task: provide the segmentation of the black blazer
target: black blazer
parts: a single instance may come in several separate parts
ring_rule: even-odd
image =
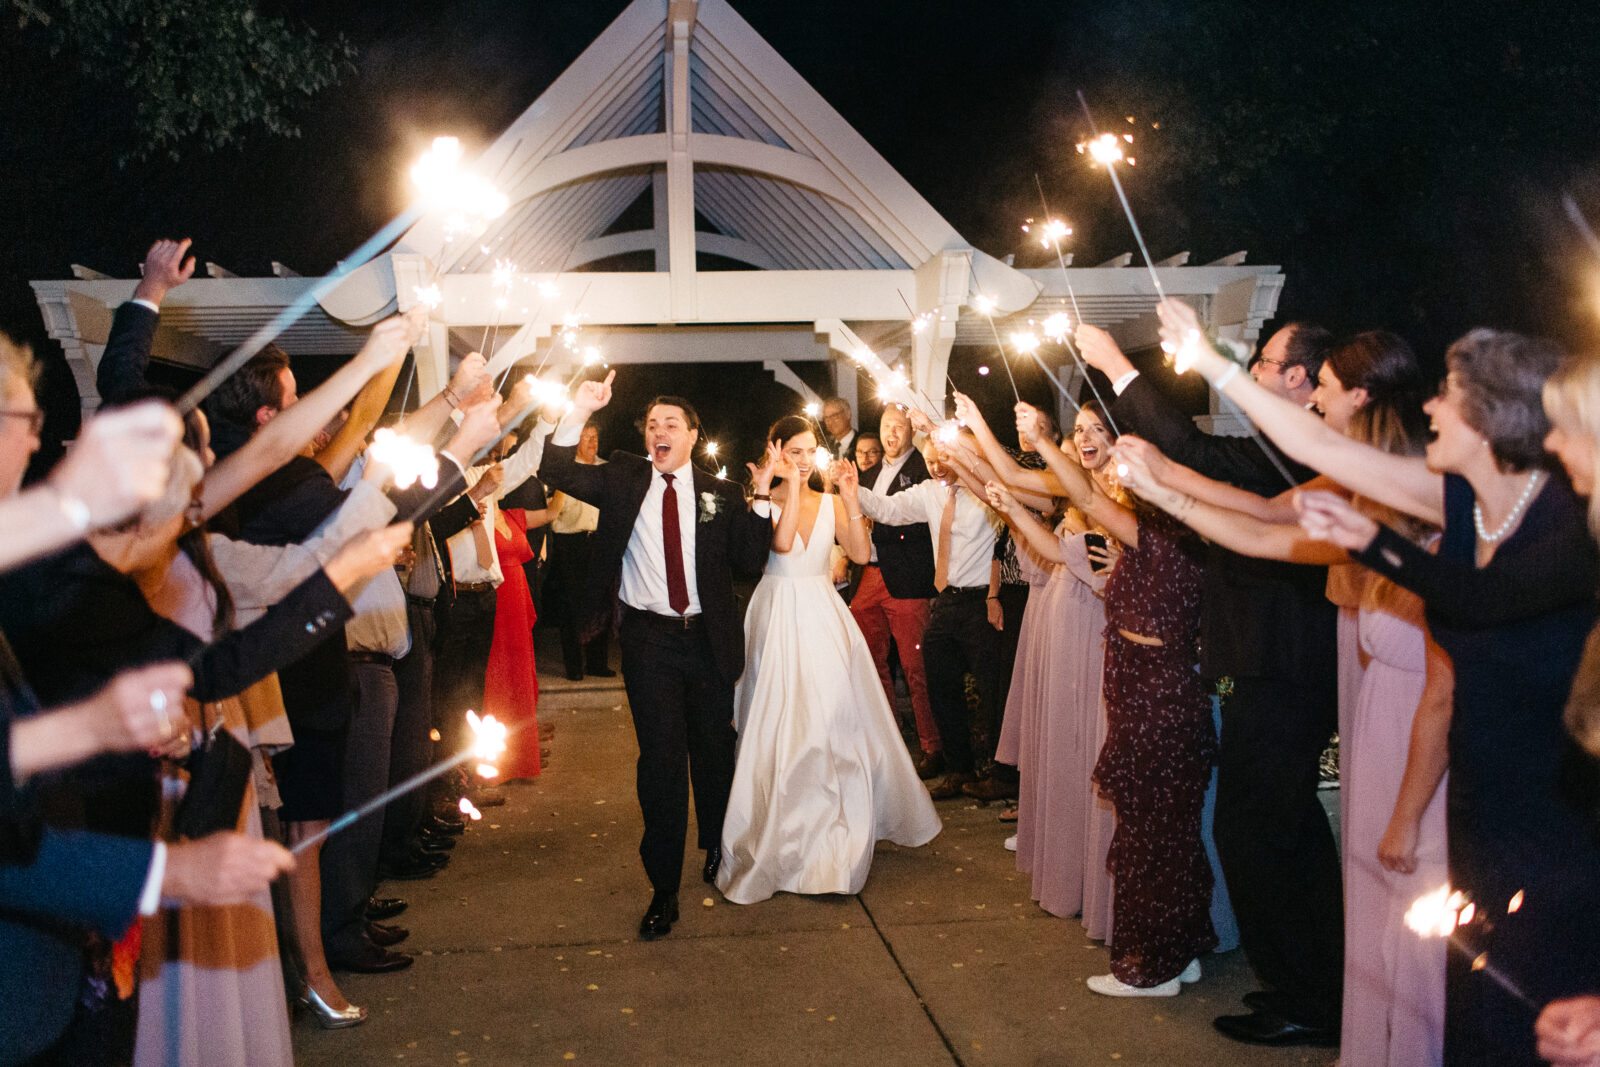
[[[931,531],[927,523],[919,522],[900,526],[874,523],[871,538],[877,552],[880,571],[890,596],[899,599],[932,598],[938,594],[934,584],[935,557]],[[892,495],[928,479],[930,475],[920,451],[912,450],[895,479],[880,495]]]
[[[1326,597],[1326,568],[1245,557],[1211,543],[1207,549],[1201,623],[1201,668],[1208,679],[1226,676],[1295,679],[1307,685],[1333,685],[1336,674],[1336,610]],[[1275,496],[1288,487],[1263,450],[1275,446],[1249,438],[1205,434],[1141,373],[1113,403],[1112,414],[1122,430],[1146,437],[1169,457],[1210,477],[1264,496]],[[1298,482],[1315,476],[1315,472],[1278,454]]]
[[[739,486],[696,469],[693,476],[696,514],[695,553],[697,592],[718,670],[730,685],[741,676],[745,659],[742,625],[732,584],[734,576],[757,577],[763,571],[774,531],[770,519],[755,514],[747,505]],[[591,560],[581,629],[586,637],[608,626],[618,606],[622,560],[655,468],[645,457],[619,451],[612,454],[608,463],[595,465],[576,463],[576,447],[547,444],[539,474],[546,484],[599,508],[598,527],[590,542]],[[714,514],[706,515],[707,496],[716,501]]]

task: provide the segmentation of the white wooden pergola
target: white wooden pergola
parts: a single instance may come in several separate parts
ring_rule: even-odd
[[[782,383],[810,397],[788,363],[830,361],[835,391],[856,407],[856,372],[849,355],[864,341],[929,395],[940,398],[953,345],[992,345],[990,326],[967,305],[977,291],[995,300],[998,329],[1070,308],[1061,269],[1015,269],[969,244],[724,0],[633,0],[608,28],[472,165],[510,199],[510,209],[482,234],[450,240],[439,217],[424,217],[388,252],[354,273],[278,340],[289,353],[336,355],[355,351],[371,323],[416,304],[418,290],[436,281],[443,297],[415,354],[421,396],[431,396],[448,378],[451,361],[496,336],[495,365],[544,363],[564,374],[595,344],[607,363],[762,362]],[[274,262],[273,277],[240,278],[216,264],[168,297],[157,339],[157,358],[205,368],[313,284]],[[1251,342],[1274,312],[1284,278],[1276,266],[1245,266],[1243,252],[1204,266],[1188,266],[1185,252],[1157,267],[1166,293],[1195,301],[1205,320],[1224,335]],[[32,282],[50,334],[62,344],[89,410],[99,402],[92,379],[114,310],[136,284],[74,265],[74,279]],[[1067,269],[1084,320],[1106,327],[1129,349],[1153,344],[1155,294],[1149,276],[1123,256],[1099,267]],[[1075,383],[1074,366],[1058,350],[1046,358],[1069,389]],[[746,270],[699,270],[702,253],[749,266]],[[641,262],[647,254],[653,270],[604,270],[615,256]],[[495,266],[515,264],[509,285]],[[575,322],[582,344],[561,335]],[[627,229],[619,222],[641,218],[649,224]]]

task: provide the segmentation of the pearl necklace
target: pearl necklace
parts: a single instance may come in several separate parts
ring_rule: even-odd
[[[1485,530],[1481,503],[1474,501],[1474,519],[1477,538],[1484,544],[1495,544],[1505,538],[1519,519],[1545,477],[1545,471],[1535,470],[1531,474],[1519,498],[1501,525],[1491,534]]]

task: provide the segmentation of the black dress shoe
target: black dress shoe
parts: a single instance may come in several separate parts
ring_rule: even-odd
[[[366,925],[367,936],[374,944],[381,948],[389,948],[409,938],[410,930],[396,925],[389,925],[369,921]]]
[[[377,974],[390,973],[410,967],[415,959],[408,954],[392,952],[371,943],[353,958],[330,958],[328,962],[333,970],[369,974]]]
[[[715,882],[722,857],[720,845],[707,849],[705,863],[702,873],[703,881],[710,885]]]
[[[1248,1015],[1223,1016],[1214,1019],[1214,1027],[1225,1036],[1237,1041],[1257,1045],[1281,1047],[1293,1046],[1338,1047],[1340,1035],[1336,1029],[1304,1025],[1287,1019],[1273,1012],[1257,1010]]]
[[[405,911],[408,905],[405,900],[398,898],[374,898],[369,899],[365,914],[366,919],[370,921],[382,921],[397,916]]]
[[[616,678],[617,672],[608,668],[602,668],[600,669],[588,669],[587,673],[590,677],[603,678]]]
[[[645,941],[653,941],[665,936],[671,931],[672,925],[679,917],[677,893],[656,892],[640,924],[639,931],[640,938]]]
[[[456,841],[454,837],[449,835],[429,832],[425,830],[418,835],[417,843],[424,852],[435,853],[448,852],[456,847]]]
[[[419,851],[414,851],[401,862],[383,866],[380,870],[380,878],[384,880],[420,880],[433,877],[448,864],[448,858],[442,855],[423,853]]]
[[[435,816],[424,822],[423,830],[453,836],[463,834],[466,828],[464,820],[457,819],[453,820],[438,816]]]

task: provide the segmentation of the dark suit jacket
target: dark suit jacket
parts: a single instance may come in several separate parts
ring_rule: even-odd
[[[900,599],[932,598],[938,594],[933,582],[935,565],[932,537],[928,523],[920,522],[901,526],[873,523],[872,541],[877,550],[879,568],[890,596]],[[892,495],[928,479],[930,475],[920,452],[913,450],[891,484],[880,495]],[[876,468],[869,475],[878,473]]]
[[[115,405],[140,394],[147,388],[146,374],[159,317],[155,312],[130,300],[117,307],[105,347],[96,369],[96,386],[104,405]]]
[[[1203,589],[1201,667],[1206,677],[1267,677],[1297,679],[1308,684],[1333,683],[1336,658],[1335,609],[1325,596],[1327,569],[1245,557],[1213,544],[1208,547]],[[1288,487],[1261,447],[1272,448],[1270,442],[1205,434],[1141,373],[1113,403],[1112,415],[1123,431],[1144,436],[1174,460],[1213,478],[1264,496],[1276,495]],[[1314,477],[1316,473],[1279,455],[1298,482]]]
[[[763,571],[771,544],[772,522],[750,510],[738,485],[694,469],[695,514],[695,559],[697,592],[718,670],[730,685],[742,674],[744,659],[743,631],[732,583],[735,574],[753,578]],[[590,542],[591,559],[582,630],[586,637],[608,626],[617,608],[622,560],[651,481],[654,466],[644,457],[618,451],[605,464],[591,465],[575,462],[576,447],[546,444],[540,474],[546,484],[599,508],[598,527]],[[716,501],[715,514],[705,517],[707,495]]]

